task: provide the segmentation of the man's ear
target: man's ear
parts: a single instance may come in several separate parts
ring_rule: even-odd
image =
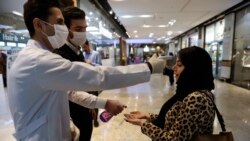
[[[35,31],[43,31],[43,26],[40,19],[36,18],[33,19],[33,24]]]

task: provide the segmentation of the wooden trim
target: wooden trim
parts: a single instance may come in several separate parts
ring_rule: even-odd
[[[231,67],[232,65],[232,61],[230,60],[222,60],[221,62],[221,66],[227,67]]]

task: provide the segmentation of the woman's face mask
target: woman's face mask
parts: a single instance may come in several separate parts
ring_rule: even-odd
[[[79,46],[83,45],[86,41],[86,32],[73,32],[73,38],[69,39],[72,44],[78,46]]]
[[[44,33],[47,37],[51,45],[54,49],[62,47],[66,42],[66,40],[68,36],[69,31],[68,30],[66,26],[67,25],[62,25],[56,24],[52,25],[44,21],[42,22],[44,22],[48,25],[54,27],[55,34],[51,36],[50,36],[45,33]]]

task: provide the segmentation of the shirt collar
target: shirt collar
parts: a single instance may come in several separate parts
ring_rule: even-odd
[[[80,50],[72,44],[70,42],[66,41],[66,45],[68,45],[75,53],[79,55],[80,54]]]
[[[27,45],[28,46],[34,46],[34,45],[39,48],[47,50],[49,50],[48,47],[47,47],[43,44],[33,39],[29,39]]]

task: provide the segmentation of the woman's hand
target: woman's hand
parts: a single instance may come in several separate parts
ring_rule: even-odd
[[[142,126],[145,121],[146,123],[146,119],[131,119],[127,118],[124,120],[130,123],[135,125]]]
[[[134,112],[130,112],[129,114],[124,114],[124,116],[128,119],[149,119],[150,117],[148,113],[146,113],[138,111],[132,111]]]

